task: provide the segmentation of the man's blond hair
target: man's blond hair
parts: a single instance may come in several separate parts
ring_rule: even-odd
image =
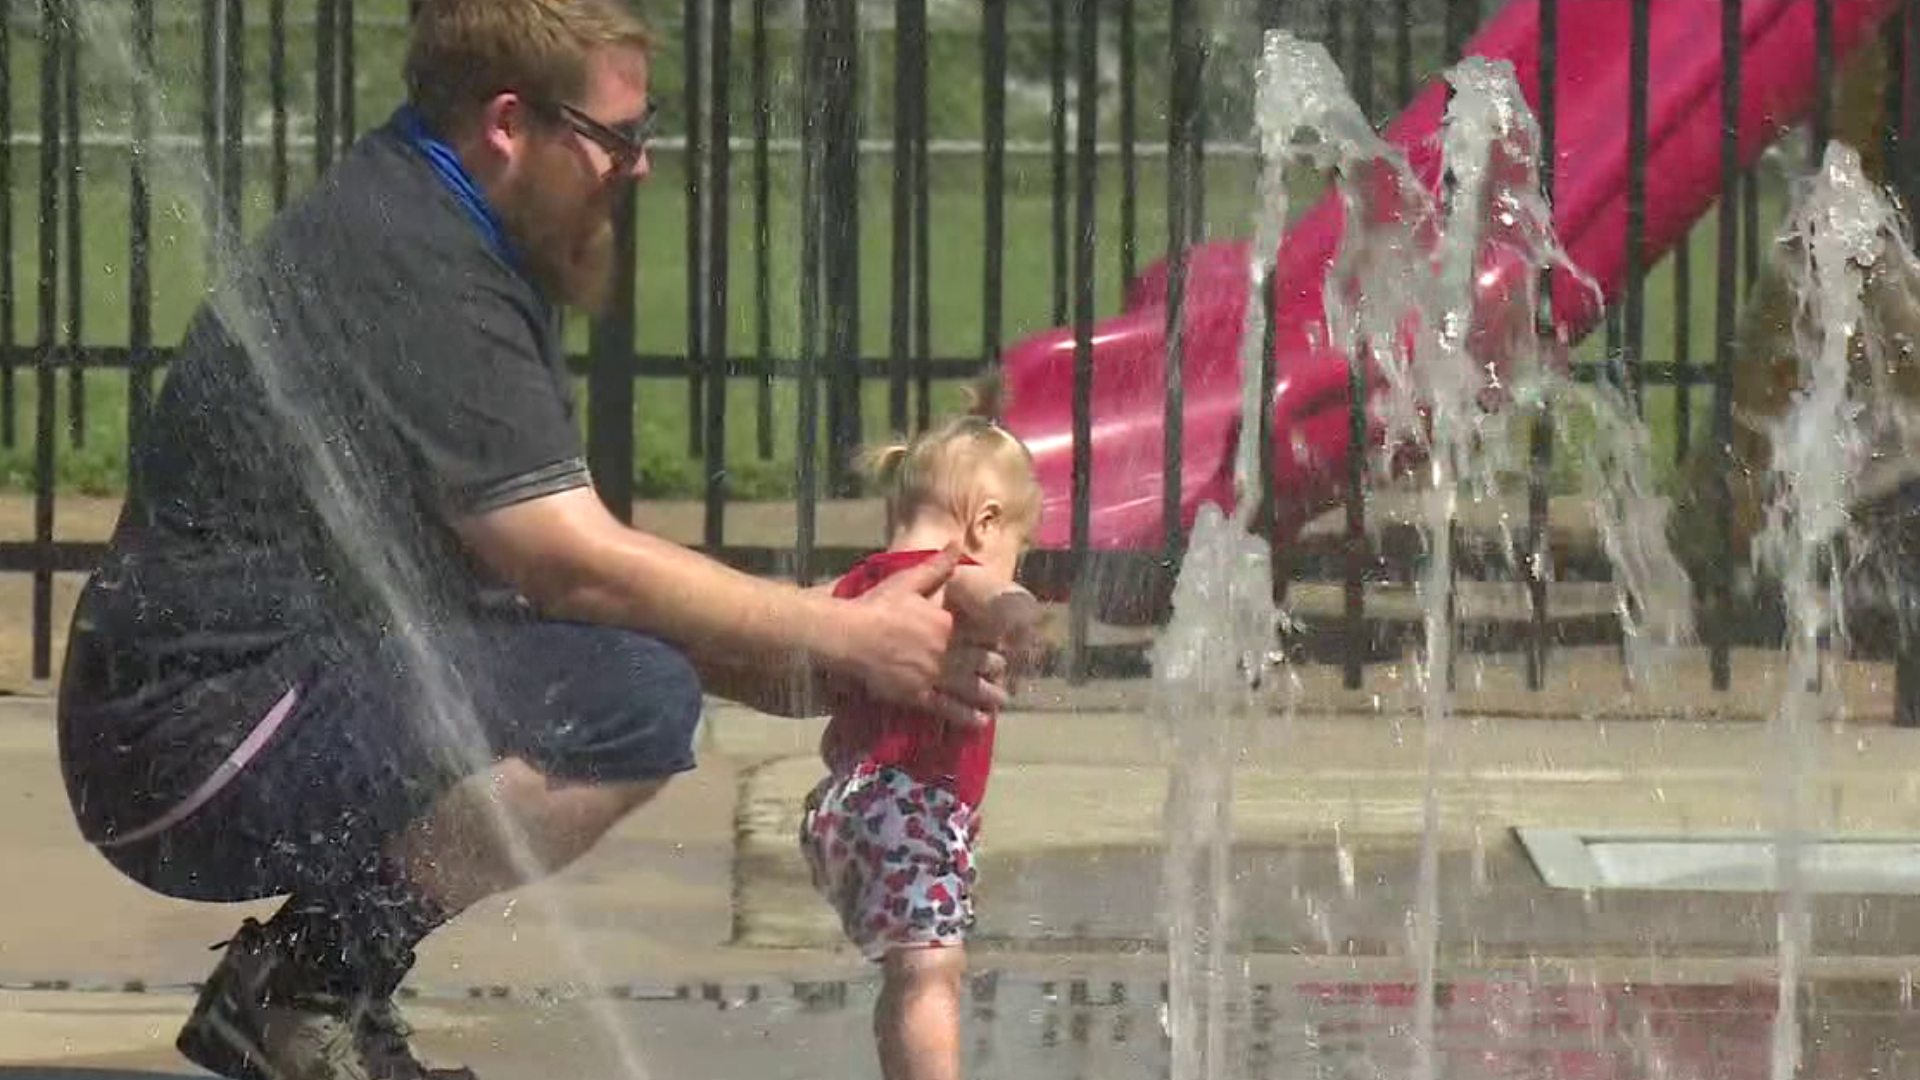
[[[509,89],[543,104],[571,102],[586,91],[588,58],[597,48],[614,47],[650,51],[653,38],[647,27],[625,0],[426,0],[415,17],[404,70],[409,102],[431,128],[450,133],[470,122],[490,98]]]

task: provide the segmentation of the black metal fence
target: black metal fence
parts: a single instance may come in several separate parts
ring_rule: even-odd
[[[1183,384],[1178,360],[1187,250],[1206,237],[1208,176],[1247,161],[1234,87],[1248,65],[1221,42],[1259,40],[1254,26],[1284,26],[1328,44],[1369,114],[1384,120],[1448,61],[1499,3],[1473,0],[1261,0],[1225,5],[1246,27],[1213,34],[1195,0],[984,0],[931,26],[928,0],[875,5],[852,0],[684,0],[678,11],[652,10],[666,38],[654,79],[679,127],[655,152],[678,163],[685,235],[642,237],[645,194],[625,202],[617,224],[622,275],[615,309],[592,325],[575,365],[587,382],[589,455],[604,499],[624,519],[634,506],[636,384],[685,397],[687,457],[700,465],[704,548],[739,567],[811,580],[849,565],[861,549],[820,543],[821,502],[858,491],[849,456],[870,425],[863,385],[883,383],[887,426],[905,431],[929,422],[939,384],[991,372],[1009,340],[1070,321],[1080,339],[1073,396],[1076,447],[1090,446],[1093,327],[1110,305],[1102,276],[1127,282],[1155,250],[1170,256],[1166,527],[1162,551],[1107,557],[1087,550],[1089,455],[1075,459],[1074,550],[1037,553],[1027,571],[1040,579],[1084,582],[1101,558],[1176,562],[1183,545],[1178,502]],[[158,111],[190,96],[204,165],[207,243],[244,229],[249,212],[280,207],[354,139],[372,108],[392,107],[398,71],[371,70],[371,52],[394,66],[408,8],[398,0],[200,0],[13,0],[0,20],[0,187],[35,197],[36,221],[10,197],[0,208],[0,441],[31,439],[32,538],[0,541],[0,570],[32,574],[33,674],[45,678],[53,663],[53,574],[90,568],[100,545],[56,538],[60,457],[88,439],[90,386],[102,370],[125,370],[127,432],[137,432],[170,349],[155,322],[156,155],[169,152]],[[1700,285],[1685,242],[1673,251],[1672,340],[1649,341],[1646,218],[1650,0],[1579,0],[1632,6],[1628,250],[1632,255],[1624,301],[1606,322],[1606,360],[1582,371],[1618,370],[1628,387],[1675,387],[1673,453],[1694,450],[1696,390],[1710,393],[1711,439],[1726,442],[1739,305],[1760,270],[1760,178],[1741,170],[1733,126],[1742,97],[1740,0],[1716,0],[1724,14],[1723,186],[1711,286]],[[936,348],[935,274],[955,272],[941,256],[933,190],[952,161],[978,168],[978,281],[977,344]],[[1415,555],[1376,550],[1367,537],[1364,456],[1352,455],[1344,539],[1331,549],[1292,552],[1292,574],[1346,583],[1345,676],[1356,687],[1364,677],[1366,581],[1407,574]],[[730,426],[751,425],[756,456],[770,459],[790,420],[796,525],[790,542],[743,544],[728,536]],[[118,152],[104,168],[122,172],[125,340],[103,341],[88,329],[100,291],[85,278],[99,250],[99,145]],[[1907,58],[1920,55],[1920,17],[1906,9],[1887,24],[1886,150],[1901,191],[1916,183],[1916,87]],[[684,266],[685,338],[680,348],[642,349],[637,300],[678,260]],[[87,65],[103,63],[98,22],[109,8],[126,71],[101,77],[133,88],[82,124]],[[1044,163],[1046,230],[1009,227],[1009,169],[1012,161]],[[1541,123],[1551,163],[1561,0],[1540,0]],[[1816,152],[1832,129],[1832,0],[1803,0],[1816,12],[1822,88],[1810,128]],[[1009,268],[1043,263],[1051,323],[1009,321]],[[1529,685],[1542,686],[1551,643],[1548,580],[1530,569]],[[1545,543],[1553,441],[1544,423],[1535,427],[1528,542]],[[939,71],[976,70],[979,94],[963,123],[935,116]],[[1686,314],[1698,287],[1715,289],[1713,343],[1700,349]],[[862,271],[863,227],[888,220],[884,275]],[[1725,687],[1734,636],[1724,618],[1710,624],[1714,683]],[[1071,671],[1086,675],[1088,605],[1075,602]],[[874,206],[861,173],[878,165],[890,179],[886,206]],[[861,332],[864,307],[885,308],[884,349]],[[776,387],[792,385],[795,415],[777,418]],[[1710,609],[1728,597],[1726,577],[1707,583]],[[787,180],[797,180],[796,212],[779,214]],[[264,168],[266,209],[247,201]],[[751,383],[749,417],[729,389]],[[36,326],[31,341],[15,337],[23,312]],[[734,220],[743,175],[749,221]],[[20,290],[32,255],[32,312]],[[1015,118],[1045,138],[1015,135]]]

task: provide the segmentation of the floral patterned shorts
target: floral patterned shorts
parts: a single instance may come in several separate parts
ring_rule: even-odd
[[[799,840],[816,888],[834,905],[847,935],[869,960],[879,961],[896,948],[960,945],[974,922],[972,892],[976,877],[972,852],[976,813],[945,788],[924,783],[897,768],[864,764],[847,774],[828,776],[807,796]]]

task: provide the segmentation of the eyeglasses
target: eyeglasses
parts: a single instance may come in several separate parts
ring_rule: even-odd
[[[573,106],[563,103],[545,104],[544,108],[566,122],[573,130],[601,147],[610,156],[615,173],[630,172],[643,156],[654,134],[657,105],[650,100],[643,115],[634,121],[617,126],[608,125],[596,120]]]

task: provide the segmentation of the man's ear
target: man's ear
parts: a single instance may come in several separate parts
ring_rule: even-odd
[[[505,91],[496,95],[487,102],[479,117],[478,140],[504,163],[515,164],[523,154],[533,116],[525,99],[515,92]]]

